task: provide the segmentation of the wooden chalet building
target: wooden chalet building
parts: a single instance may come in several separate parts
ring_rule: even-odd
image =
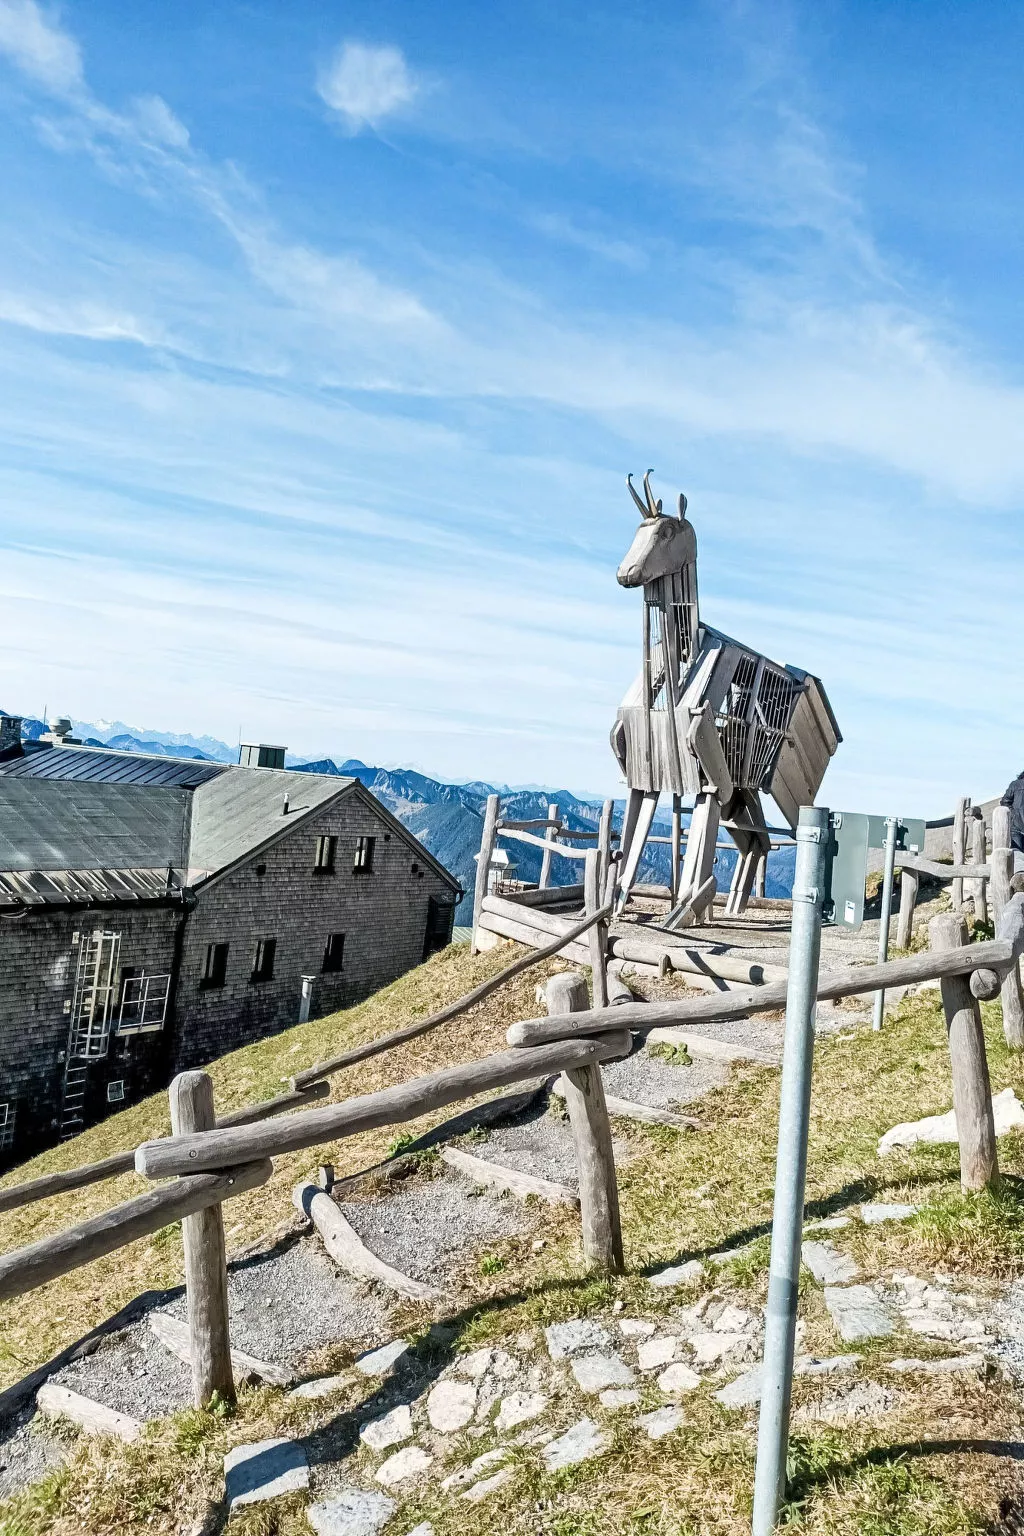
[[[11,720],[4,720],[7,737],[0,758],[0,1165],[8,1166],[166,1084],[173,1072],[197,1065],[297,1022],[301,1010],[320,1016],[364,998],[449,942],[461,888],[453,876],[355,779],[255,766],[237,766],[12,740]],[[250,762],[283,760],[283,753],[251,750]]]

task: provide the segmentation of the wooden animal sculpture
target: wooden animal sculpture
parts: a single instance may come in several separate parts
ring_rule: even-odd
[[[788,826],[795,828],[799,806],[812,803],[841,736],[820,680],[804,671],[771,661],[699,620],[695,532],[686,515],[687,499],[680,493],[677,517],[664,514],[651,489],[648,470],[642,500],[628,475],[627,482],[642,522],[616,575],[623,588],[643,588],[643,667],[618,710],[610,741],[630,791],[620,845],[619,906],[624,905],[633,884],[662,791],[671,792],[677,824],[682,795],[695,796],[682,869],[673,857],[673,908],[667,926],[685,926],[709,907],[715,893],[715,849],[720,825],[729,831],[739,855],[726,909],[731,915],[745,909],[759,863],[770,847],[758,792],[765,791],[776,801]]]

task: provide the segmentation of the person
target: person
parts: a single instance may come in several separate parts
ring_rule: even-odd
[[[1014,873],[1024,870],[1024,771],[1011,782],[999,803],[1010,808],[1011,816],[1011,846],[1014,851]]]

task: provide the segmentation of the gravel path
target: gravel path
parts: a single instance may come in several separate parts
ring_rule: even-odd
[[[42,1421],[33,1417],[33,1410],[30,1408],[16,1418],[5,1423],[0,1431],[0,1498],[7,1498],[56,1469],[66,1458],[66,1450],[63,1443],[42,1431]]]
[[[372,1252],[405,1274],[428,1283],[443,1284],[452,1269],[452,1259],[471,1248],[498,1237],[531,1231],[540,1217],[518,1200],[479,1195],[470,1181],[456,1176],[443,1176],[428,1182],[420,1181],[390,1197],[363,1203],[341,1204],[343,1214]],[[480,1155],[475,1142],[471,1149]]]
[[[144,1421],[187,1407],[191,1402],[191,1382],[188,1368],[168,1352],[153,1334],[146,1321],[141,1321],[120,1332],[105,1337],[94,1354],[68,1364],[49,1379],[131,1417]]]
[[[602,1069],[606,1093],[656,1108],[670,1108],[689,1104],[714,1088],[723,1085],[728,1079],[730,1069],[725,1064],[696,1060],[690,1066],[674,1065],[649,1054],[644,1043],[636,1040],[632,1054],[623,1061],[610,1064]]]

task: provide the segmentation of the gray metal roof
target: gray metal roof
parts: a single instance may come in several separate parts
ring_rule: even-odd
[[[0,871],[0,910],[42,906],[85,906],[147,902],[180,901],[183,871],[172,871],[169,885],[167,868],[151,869],[91,869],[40,871]]]
[[[41,780],[62,780],[194,788],[227,771],[230,765],[195,760],[148,756],[141,754],[75,747],[37,747],[28,743],[25,754],[0,763],[0,776]]]
[[[187,789],[135,784],[76,782],[73,788],[64,781],[0,776],[0,870],[18,871],[149,868],[186,865],[191,791]]]
[[[300,816],[318,808],[359,781],[346,778],[321,776],[293,771],[236,767],[205,783],[194,792],[189,860],[190,879],[224,868],[274,836],[286,832]],[[287,816],[284,810],[285,798],[289,801]]]

